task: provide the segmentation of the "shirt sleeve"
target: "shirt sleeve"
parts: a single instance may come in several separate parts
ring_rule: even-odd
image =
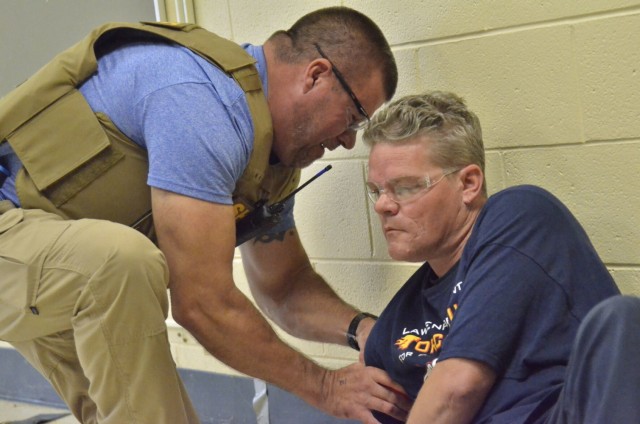
[[[498,245],[486,245],[475,258],[467,273],[467,277],[463,284],[450,331],[443,344],[440,360],[456,357],[475,360],[485,363],[498,373],[503,373],[515,356],[526,354],[519,351],[523,334],[530,335],[529,326],[541,324],[538,315],[545,299],[554,286],[545,273],[532,259],[512,248]]]
[[[532,187],[523,187],[504,191],[490,199],[478,220],[460,261],[459,275],[461,281],[457,307],[449,334],[443,343],[441,358],[460,357],[484,362],[500,375],[518,378],[530,372],[530,368],[562,360],[565,341],[564,329],[577,323],[572,311],[567,282],[580,283],[586,273],[578,265],[582,247],[587,243],[575,221],[560,203],[546,193]],[[549,346],[541,351],[540,346]]]
[[[79,88],[94,110],[106,113],[121,131],[149,152],[149,173],[147,182],[151,186],[207,201],[230,204],[235,182],[241,175],[248,162],[253,144],[253,125],[244,93],[235,81],[218,68],[184,47],[162,42],[134,41],[122,45],[99,58],[98,71]]]
[[[232,105],[230,110],[217,99],[212,86],[207,84],[186,83],[170,86],[154,92],[145,98],[141,109],[144,125],[144,137],[149,154],[149,166],[148,185],[207,201],[226,204],[231,204],[236,181],[241,176],[250,155],[247,137],[252,135],[252,129],[242,107],[238,105]]]

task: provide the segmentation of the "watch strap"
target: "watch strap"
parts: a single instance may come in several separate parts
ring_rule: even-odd
[[[360,352],[360,347],[357,341],[356,335],[357,329],[361,321],[365,318],[371,318],[377,321],[378,317],[372,314],[364,312],[359,312],[351,321],[348,327],[346,335],[347,341],[350,347]]]

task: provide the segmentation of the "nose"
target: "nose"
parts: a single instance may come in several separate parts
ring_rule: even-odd
[[[374,210],[377,214],[382,215],[395,215],[399,209],[399,205],[388,196],[386,192],[381,192],[379,197],[374,204]]]
[[[350,150],[354,148],[355,147],[356,139],[356,132],[346,129],[338,138],[338,139],[340,143],[345,149]]]

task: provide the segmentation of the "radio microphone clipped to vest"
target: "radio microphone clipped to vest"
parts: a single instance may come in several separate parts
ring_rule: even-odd
[[[236,223],[236,246],[239,246],[249,240],[261,236],[265,234],[278,223],[280,222],[281,214],[287,201],[313,181],[332,168],[332,165],[328,165],[307,181],[281,200],[270,205],[265,205],[266,201],[262,200],[257,203],[252,211]]]

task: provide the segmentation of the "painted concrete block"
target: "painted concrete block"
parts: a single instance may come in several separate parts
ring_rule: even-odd
[[[486,181],[488,194],[490,195],[505,188],[504,177],[504,171],[502,155],[500,151],[485,151],[485,179]]]
[[[255,302],[251,294],[248,281],[244,271],[241,258],[233,260],[233,268],[232,275],[235,283],[238,288],[248,297],[255,303]]]
[[[442,43],[420,48],[420,69],[424,79],[422,89],[438,89],[455,92],[467,100],[468,105],[479,117],[482,122],[486,148],[497,148],[565,143],[577,143],[581,141],[580,108],[573,69],[570,28],[565,27],[553,27]]]
[[[320,364],[325,367],[333,370],[345,367],[357,361],[357,352],[353,351],[356,355],[356,357],[348,359],[328,358],[323,359]]]
[[[194,9],[195,21],[204,28],[224,38],[233,39],[232,23],[230,19],[230,14],[228,1],[224,0],[194,0]]]
[[[614,267],[616,266],[608,268],[611,274],[623,294],[636,296],[640,296],[640,265],[632,268],[628,267]]]
[[[376,314],[380,313],[397,291],[415,271],[422,264],[375,262],[334,262],[325,261],[317,263],[316,268],[319,273],[324,276],[334,289],[344,300],[360,309]]]
[[[398,89],[397,87],[395,98],[417,93],[417,87],[421,86],[422,75],[421,75],[418,64],[418,49],[414,47],[410,48],[398,48],[393,50],[394,57],[398,68]]]
[[[294,210],[297,227],[306,250],[311,257],[352,259],[357,258],[366,258],[370,257],[369,225],[366,213],[366,198],[363,181],[361,161],[337,161],[333,163],[333,169],[317,179],[296,196],[296,205]],[[302,181],[306,181],[323,167],[324,163],[311,165],[303,171]]]
[[[313,2],[287,1],[256,2],[252,0],[235,0],[229,3],[234,40],[241,43],[248,42],[255,44],[261,44],[277,30],[285,30],[291,27],[299,18],[308,13],[321,8],[340,5],[341,1],[333,0],[318,0]]]
[[[308,356],[312,356],[315,358],[321,358],[325,356],[326,352],[325,344],[318,342],[311,341],[300,339],[290,335],[283,330],[271,321],[269,321],[277,335],[288,345]]]
[[[585,140],[605,140],[635,138],[640,138],[640,51],[637,47],[640,43],[640,13],[630,16],[620,16],[582,23],[575,26],[576,57],[580,97],[584,110]]]
[[[548,189],[563,201],[582,223],[604,261],[609,264],[637,264],[640,260],[640,195],[640,181],[637,177],[638,164],[640,160],[640,143],[617,143],[522,150],[504,152],[505,182],[508,186],[525,183],[536,184]]]
[[[601,0],[542,2],[521,1],[497,2],[490,0],[469,1],[465,0],[418,0],[393,2],[387,1],[355,0],[345,0],[344,5],[360,10],[377,22],[392,44],[460,37],[511,29],[515,27],[538,25],[547,25],[560,19],[577,20],[583,15],[606,14],[613,10],[639,6],[636,0],[611,0],[605,2]]]
[[[323,359],[323,364],[328,367],[331,367],[327,364],[331,364],[332,361],[340,361],[340,363],[347,365],[354,362],[358,361],[358,352],[351,348],[347,346],[338,345],[332,344],[325,344],[325,355]]]

